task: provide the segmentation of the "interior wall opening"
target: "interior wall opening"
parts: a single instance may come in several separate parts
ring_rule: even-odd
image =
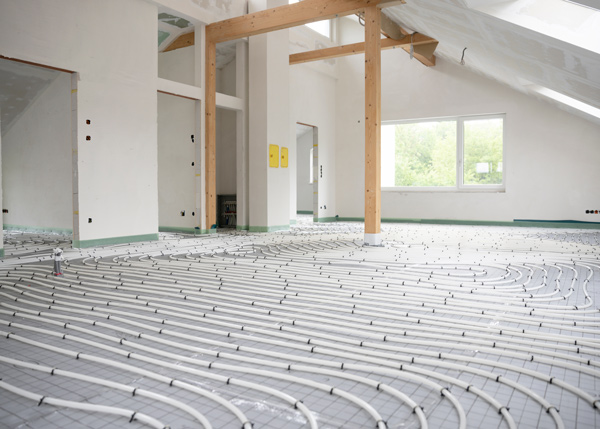
[[[296,184],[297,214],[302,215],[312,215],[313,221],[318,221],[318,153],[317,135],[318,131],[316,127],[298,122],[296,125],[296,144],[297,148],[296,163],[296,173],[297,177]]]
[[[5,59],[0,59],[0,107],[2,189],[3,229],[37,232],[41,231],[72,235],[75,229],[74,206],[73,168],[76,164],[72,149],[72,138],[77,138],[76,86],[72,89],[76,82],[71,72]]]
[[[191,233],[195,232],[196,223],[195,178],[196,167],[195,154],[196,149],[195,138],[196,127],[195,106],[196,101],[189,99],[168,94],[158,93],[157,135],[158,139],[158,184],[159,230],[166,232],[182,232]]]

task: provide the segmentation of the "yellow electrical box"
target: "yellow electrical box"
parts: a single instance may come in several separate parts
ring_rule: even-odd
[[[279,166],[279,147],[280,146],[271,144],[270,146],[269,144],[269,166],[273,168],[278,168]]]
[[[288,168],[288,148],[286,147],[282,147],[281,152],[281,167],[284,168]]]

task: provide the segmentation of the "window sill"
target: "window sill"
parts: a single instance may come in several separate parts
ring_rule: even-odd
[[[506,189],[503,187],[468,187],[462,188],[450,187],[444,188],[446,187],[381,187],[382,192],[414,193],[505,193]]]

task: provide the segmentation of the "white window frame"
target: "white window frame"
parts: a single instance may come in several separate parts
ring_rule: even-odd
[[[492,114],[446,117],[420,119],[397,121],[384,121],[381,125],[410,124],[428,122],[455,121],[457,126],[456,147],[456,185],[452,186],[430,186],[430,187],[406,186],[382,187],[381,190],[387,192],[494,192],[505,192],[506,188],[506,116],[503,112],[498,114]],[[470,185],[464,183],[464,122],[472,120],[484,120],[487,119],[503,119],[502,128],[503,138],[502,145],[502,184],[480,184]]]

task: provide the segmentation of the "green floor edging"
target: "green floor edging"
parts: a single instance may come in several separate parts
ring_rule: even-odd
[[[322,223],[335,222],[339,219],[335,217],[323,217],[317,219],[317,222]]]
[[[290,225],[292,225],[297,224],[297,220],[295,219],[291,219],[290,221]]]
[[[3,224],[3,229],[8,230],[14,230],[27,232],[38,233],[55,233],[65,235],[72,235],[74,230],[66,228],[46,227],[38,227],[22,225]]]
[[[299,210],[298,209],[297,214],[308,215],[313,215],[313,211]]]
[[[185,227],[171,227],[159,226],[159,232],[177,233],[192,234],[201,234],[201,230],[200,229]]]
[[[273,232],[285,230],[289,230],[291,226],[287,225],[281,225],[279,226],[250,226],[249,228],[249,232]]]
[[[600,223],[568,220],[555,221],[541,220],[522,220],[516,219],[512,221],[494,221],[472,220],[429,219],[392,218],[382,218],[381,223],[403,223],[426,224],[456,225],[489,226],[527,227],[550,228],[590,229],[600,229]],[[364,222],[364,218],[354,217],[340,217],[336,219],[341,222]]]
[[[158,233],[153,234],[137,235],[132,236],[112,237],[99,239],[85,240],[74,240],[72,246],[74,248],[86,248],[100,246],[122,244],[130,243],[134,242],[151,241],[157,241],[159,238]]]
[[[245,225],[236,225],[236,230],[241,231],[247,231],[249,230],[249,226]]]
[[[1,248],[0,251],[0,258],[3,258],[5,256],[5,252],[4,248]]]

